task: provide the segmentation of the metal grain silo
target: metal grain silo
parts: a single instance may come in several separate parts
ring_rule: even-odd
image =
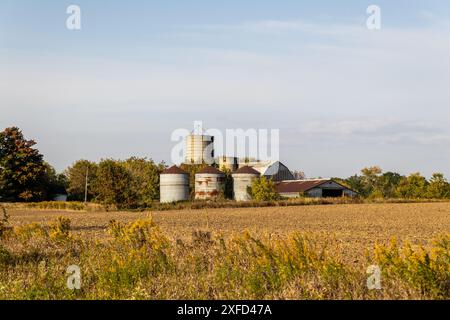
[[[225,177],[224,173],[213,167],[209,166],[199,171],[195,176],[195,199],[201,199],[205,200],[210,199],[216,199],[223,196],[225,187]]]
[[[160,175],[160,203],[168,203],[181,201],[185,201],[189,199],[189,175],[177,166],[173,166],[165,171]]]
[[[252,185],[252,182],[256,179],[260,177],[260,173],[256,170],[248,166],[244,166],[236,171],[236,172],[232,174],[233,179],[234,197],[236,201],[248,201],[252,199],[250,192],[249,194],[249,189]]]
[[[214,137],[206,135],[198,135],[192,134],[186,137],[186,164],[200,164],[204,163],[211,164],[214,162]]]

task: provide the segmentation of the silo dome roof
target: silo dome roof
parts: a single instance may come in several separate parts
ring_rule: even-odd
[[[210,166],[206,167],[198,172],[198,174],[224,174],[223,172],[214,167]]]
[[[171,167],[162,172],[162,174],[187,174],[187,172],[186,172],[177,166],[175,165]]]
[[[233,173],[234,174],[249,174],[260,175],[260,172],[256,170],[251,167],[247,166],[243,166],[245,167],[242,167]]]

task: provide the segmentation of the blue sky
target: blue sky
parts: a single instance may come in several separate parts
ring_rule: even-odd
[[[125,158],[136,154],[170,162],[171,132],[178,128],[191,129],[194,120],[201,120],[209,128],[279,128],[281,137],[280,157],[292,169],[303,170],[309,176],[346,176],[356,173],[364,166],[377,165],[406,174],[420,170],[426,176],[437,170],[450,176],[450,90],[450,3],[446,1],[127,1],[44,1],[2,0],[0,6],[0,128],[16,125],[23,129],[26,136],[37,140],[39,148],[49,162],[61,171],[76,159]],[[71,4],[80,5],[82,12],[82,31],[70,31],[65,28],[66,8]],[[381,8],[382,30],[370,32],[366,27],[366,7],[375,3]]]

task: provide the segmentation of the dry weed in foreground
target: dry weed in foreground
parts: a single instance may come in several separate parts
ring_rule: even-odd
[[[370,250],[367,259],[356,266],[347,264],[339,257],[338,246],[333,240],[321,241],[314,236],[294,232],[288,236],[275,236],[268,234],[256,237],[248,232],[229,238],[216,238],[206,230],[193,232],[191,241],[171,241],[151,219],[139,220],[127,224],[111,220],[107,231],[110,235],[108,241],[102,241],[79,239],[70,232],[70,220],[62,217],[49,225],[31,224],[15,228],[3,234],[0,249],[0,299],[450,299],[450,235],[441,236],[427,249],[406,244],[401,246],[394,242],[385,245],[381,244]],[[374,264],[379,265],[382,271],[382,290],[368,290],[366,268]],[[67,285],[67,267],[76,265],[81,269],[81,290],[70,290]]]

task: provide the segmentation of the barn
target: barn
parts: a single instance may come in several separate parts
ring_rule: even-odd
[[[288,180],[295,180],[293,173],[288,169],[288,167],[279,161],[272,161],[274,162],[269,162],[251,163],[247,165],[258,171],[261,175],[266,177],[267,179],[271,179],[272,181],[277,182]]]
[[[349,188],[333,180],[329,179],[314,179],[312,180],[299,180],[283,181],[276,183],[276,187],[277,191],[280,195],[284,197],[291,198],[299,197],[302,195],[309,197],[314,197],[318,198],[325,197],[353,197],[357,196],[357,193]]]

